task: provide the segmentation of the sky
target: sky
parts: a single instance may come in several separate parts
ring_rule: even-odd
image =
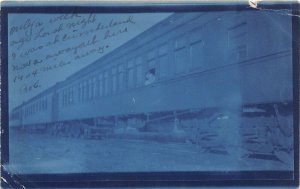
[[[8,15],[8,55],[9,99],[9,111],[60,81],[62,81],[77,71],[85,67],[141,33],[157,23],[171,15],[171,13],[156,13],[98,14],[36,14],[14,13]]]

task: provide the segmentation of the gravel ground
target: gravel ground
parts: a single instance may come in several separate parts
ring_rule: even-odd
[[[10,164],[5,166],[13,173],[74,173],[97,172],[109,172],[172,171],[219,171],[264,170],[292,170],[293,164],[275,160],[270,160],[245,157],[242,152],[235,149],[227,149],[227,153],[213,152],[205,150],[196,145],[188,143],[165,142],[161,142],[127,139],[111,139],[93,140],[57,137],[46,135],[37,134],[11,133],[10,138]]]

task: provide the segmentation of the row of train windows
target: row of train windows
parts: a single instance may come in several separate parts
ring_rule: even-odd
[[[129,61],[126,65],[120,65],[86,79],[78,84],[63,90],[62,93],[62,103],[64,107],[75,103],[75,92],[77,95],[78,102],[82,102],[122,91],[126,89],[149,85],[157,80],[162,80],[168,78],[170,78],[171,74],[170,68],[172,60],[171,53],[168,52],[168,45],[163,45],[158,50],[158,52],[153,51],[149,52],[147,57],[139,57],[134,60]],[[196,67],[200,65],[200,59],[202,48],[201,39],[197,43],[191,44],[188,52],[188,48],[179,46],[174,50],[173,58],[175,58],[175,74],[179,74],[184,73],[188,56],[190,54],[194,66]],[[143,62],[143,58],[147,60]],[[147,65],[143,63],[147,61]]]
[[[35,114],[35,113],[47,110],[48,102],[47,103],[47,98],[43,99],[42,99],[34,103],[27,107],[26,107],[24,112],[25,116],[29,116]]]
[[[77,84],[63,90],[62,93],[62,105],[65,106],[71,105],[76,102],[83,102],[124,91],[125,90],[148,85],[158,80],[162,80],[179,75],[198,69],[203,68],[204,44],[200,30],[199,32],[194,32],[188,37],[179,37],[175,42],[173,49],[170,43],[162,45],[158,48],[147,53],[147,56],[141,56],[129,61],[125,64],[121,64],[85,79]],[[246,49],[245,45],[246,41],[245,23],[242,23],[228,30],[228,48],[230,51],[231,58],[239,60],[245,57]]]

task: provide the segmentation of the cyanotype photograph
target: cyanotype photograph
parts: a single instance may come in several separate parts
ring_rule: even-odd
[[[135,173],[207,172],[211,173],[266,172],[279,172],[289,173],[282,177],[286,180],[294,180],[295,156],[295,126],[294,77],[293,24],[291,15],[275,11],[263,10],[191,11],[85,12],[13,12],[7,14],[7,49],[8,141],[9,161],[4,164],[4,168],[8,173],[17,175],[36,174]],[[273,175],[270,179],[277,179]]]

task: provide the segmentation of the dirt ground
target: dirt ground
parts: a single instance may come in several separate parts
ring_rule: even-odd
[[[37,134],[10,133],[10,163],[5,167],[14,173],[74,173],[97,172],[133,172],[164,171],[231,171],[254,170],[293,170],[293,164],[280,161],[277,159],[251,158],[242,153],[234,153],[239,149],[215,150],[206,150],[194,144],[189,143],[167,142],[158,142],[146,140],[112,139],[90,140],[79,138],[56,137],[47,135]]]

